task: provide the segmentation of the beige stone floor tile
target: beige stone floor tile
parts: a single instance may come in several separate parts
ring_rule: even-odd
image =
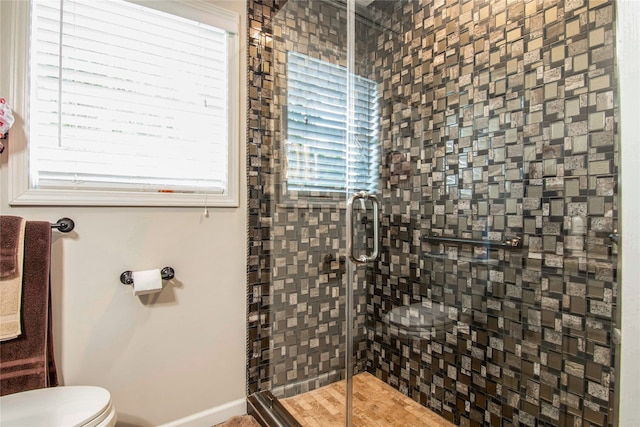
[[[353,387],[353,427],[453,427],[455,426],[427,408],[419,404],[369,373],[362,373],[354,376]],[[345,413],[345,397],[346,383],[344,380],[303,394],[281,400],[281,402],[294,417],[305,427],[337,427],[344,425]]]

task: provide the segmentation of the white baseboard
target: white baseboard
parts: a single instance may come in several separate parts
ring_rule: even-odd
[[[223,422],[234,416],[245,415],[247,412],[247,406],[246,397],[235,401],[229,402],[188,416],[159,426],[160,427],[211,427]]]

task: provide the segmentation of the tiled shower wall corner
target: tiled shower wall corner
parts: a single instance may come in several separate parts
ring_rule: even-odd
[[[614,425],[613,403],[615,347],[611,338],[616,316],[616,256],[608,236],[617,228],[617,153],[614,10],[613,2],[576,0],[488,1],[427,1],[373,2],[375,20],[388,31],[373,30],[357,44],[361,74],[380,83],[381,145],[379,197],[383,200],[381,261],[358,284],[358,289],[367,289],[367,340],[356,343],[371,372],[459,425]],[[327,61],[333,48],[337,64],[345,60],[340,33],[327,32],[318,44],[317,32],[334,24],[318,22],[317,1],[291,1],[275,28],[272,21],[285,2],[249,1],[249,110],[248,129],[249,263],[248,385],[250,393],[316,378],[313,383],[283,390],[285,394],[319,386],[340,368],[341,308],[331,305],[331,294],[343,304],[341,284],[344,280],[338,258],[326,265],[323,257],[343,243],[335,229],[322,228],[322,221],[342,223],[341,209],[298,204],[293,209],[279,206],[281,165],[279,108],[282,98],[280,47],[305,49],[307,54]],[[417,303],[442,315],[445,322],[428,339],[400,333],[389,326],[387,315],[392,309]],[[496,240],[515,235],[524,237],[524,249],[512,251],[457,246],[433,247],[423,238],[439,234]]]
[[[274,14],[286,0],[262,1],[248,0],[248,65],[247,164],[248,238],[247,281],[247,380],[248,394],[270,389],[270,352],[269,343],[272,314],[270,310],[270,274],[271,258],[269,252],[263,249],[263,243],[269,242],[270,199],[264,188],[270,177],[270,164],[268,152],[264,153],[265,148],[273,139],[269,104],[273,101],[272,89],[273,80],[267,69],[272,60],[272,49],[266,45],[264,38]]]

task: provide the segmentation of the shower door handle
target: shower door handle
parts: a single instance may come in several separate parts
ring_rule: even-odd
[[[350,260],[357,264],[364,264],[371,261],[375,261],[379,255],[379,210],[380,204],[377,197],[364,191],[360,191],[353,194],[349,199],[347,203],[346,219],[347,235],[347,250]],[[363,255],[356,257],[354,253],[353,240],[353,203],[358,199],[371,201],[373,208],[373,249],[370,255]]]

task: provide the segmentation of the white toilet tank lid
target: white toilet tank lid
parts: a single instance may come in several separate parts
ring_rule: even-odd
[[[42,426],[79,427],[93,424],[92,420],[100,417],[102,413],[111,407],[110,393],[103,388],[92,386],[62,386],[50,388],[33,390],[0,397],[0,426],[5,427],[33,427]]]

